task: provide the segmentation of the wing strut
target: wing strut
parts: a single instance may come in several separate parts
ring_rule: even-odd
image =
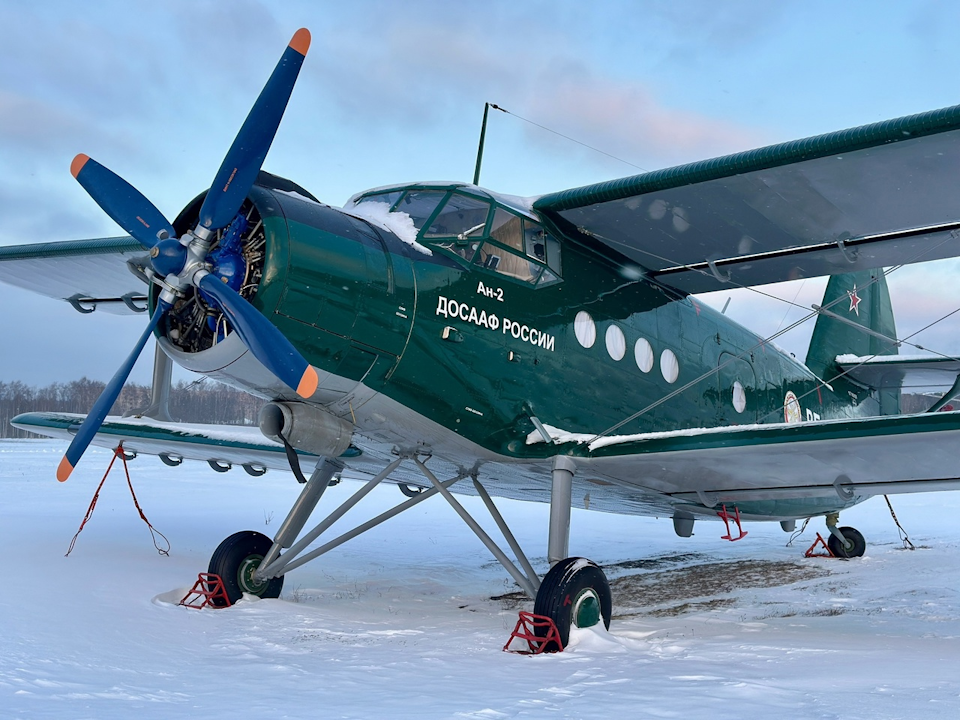
[[[396,458],[311,530],[297,539],[333,475],[344,467],[339,461],[321,458],[316,469],[276,535],[273,544],[256,570],[255,580],[264,582],[274,579],[324,554],[355,537],[437,494],[441,494],[488,548],[529,596],[535,599],[540,583],[540,579],[487,492],[475,477],[467,471],[462,471],[448,480],[440,481],[418,457],[410,455]],[[304,551],[365,496],[395,471],[406,460],[411,460],[432,486],[309,552]],[[519,569],[449,492],[449,487],[469,476],[473,478],[475,488],[523,569]],[[287,549],[281,557],[282,549]]]

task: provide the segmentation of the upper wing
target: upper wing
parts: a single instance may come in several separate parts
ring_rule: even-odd
[[[538,199],[533,207],[563,226],[572,227],[644,268],[654,279],[685,292],[703,292],[861,270],[960,255],[960,207],[955,190],[960,160],[960,106],[949,108],[547,195]]]
[[[128,236],[119,237],[0,247],[0,281],[21,287],[52,298],[66,300],[82,312],[90,312],[95,307],[119,314],[143,312],[145,308],[147,287],[141,268],[149,264],[146,252],[139,242]]]

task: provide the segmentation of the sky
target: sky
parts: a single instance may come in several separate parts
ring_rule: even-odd
[[[665,1],[436,2],[427,0],[286,1],[27,2],[4,0],[0,4],[0,168],[0,245],[109,236],[120,232],[68,174],[73,155],[82,151],[124,176],[171,218],[208,183],[293,31],[308,26],[314,41],[264,169],[301,183],[323,201],[338,206],[357,191],[393,182],[472,179],[484,101],[497,103],[513,114],[492,113],[480,184],[500,192],[529,196],[960,103],[953,33],[960,20],[960,5],[951,2]],[[2,286],[0,380],[41,385],[85,376],[106,381],[134,344],[145,320],[97,313],[82,317],[65,304]],[[902,336],[960,306],[956,261],[900,269],[889,280]],[[719,307],[731,296],[729,314],[766,337],[803,315],[781,302],[739,290],[705,299]],[[918,339],[939,352],[960,353],[956,324],[948,321]],[[814,280],[767,289],[806,306],[818,301],[824,282]],[[777,342],[802,358],[812,325],[808,324]],[[137,382],[149,382],[151,351],[131,376]],[[539,124],[625,161],[616,160],[541,129]]]

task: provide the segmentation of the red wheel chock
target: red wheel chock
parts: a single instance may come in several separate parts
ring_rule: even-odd
[[[825,557],[832,558],[836,557],[822,536],[817,532],[816,540],[807,550],[804,555],[806,558],[817,557]],[[823,552],[815,552],[818,546],[822,546]]]
[[[556,643],[556,647],[562,651],[563,647],[558,630],[553,620],[546,616],[538,615],[524,611],[520,611],[517,623],[502,651],[525,655],[535,655],[543,653],[552,641]],[[518,639],[526,641],[528,649],[511,650],[510,646],[513,641]],[[546,633],[542,635],[536,633],[537,629],[546,629]]]
[[[721,536],[722,539],[734,542],[741,539],[749,533],[742,529],[739,508],[734,506],[735,514],[731,515],[727,510],[725,505],[722,505],[722,511],[716,514],[724,521],[726,528],[726,535]],[[738,537],[733,537],[730,527],[730,520],[733,520],[739,533]]]
[[[199,573],[198,578],[193,587],[180,602],[179,605],[195,609],[201,609],[208,607],[219,609],[231,606],[230,600],[227,594],[220,576],[212,573]],[[223,604],[214,604],[217,599],[222,600]]]

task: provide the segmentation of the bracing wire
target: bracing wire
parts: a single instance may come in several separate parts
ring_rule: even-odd
[[[650,172],[647,169],[625,160],[619,157],[559,132],[541,124],[523,117],[500,106],[491,103],[490,107],[505,113],[534,126],[598,153],[644,172]]]

